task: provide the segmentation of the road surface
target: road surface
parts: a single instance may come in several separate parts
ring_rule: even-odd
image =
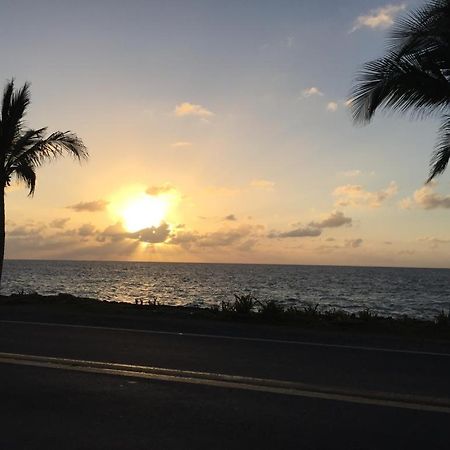
[[[93,322],[65,324],[23,322],[9,319],[0,321],[0,383],[2,394],[0,448],[11,449],[123,449],[228,449],[241,448],[364,449],[415,448],[450,449],[450,345],[439,343],[342,335],[287,333],[282,329],[216,323],[195,327],[189,322],[149,324],[145,327],[116,321],[99,325]]]

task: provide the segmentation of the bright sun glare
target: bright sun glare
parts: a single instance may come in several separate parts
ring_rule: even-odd
[[[164,218],[168,208],[168,203],[164,198],[151,196],[143,193],[142,195],[134,198],[126,203],[121,213],[123,220],[123,224],[126,230],[130,232],[135,232],[147,228],[160,225]]]

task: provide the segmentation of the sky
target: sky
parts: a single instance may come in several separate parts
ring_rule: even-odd
[[[68,157],[39,168],[36,193],[31,199],[22,185],[14,184],[7,190],[7,258],[166,261],[441,267],[450,267],[450,174],[444,174],[433,184],[424,186],[439,124],[437,120],[412,121],[405,116],[377,114],[370,126],[354,126],[346,100],[358,69],[365,62],[383,55],[389,30],[395,19],[423,1],[334,0],[164,1],[140,0],[40,1],[0,0],[0,80],[5,83],[14,76],[17,86],[31,81],[32,102],[26,119],[29,127],[74,132],[84,140],[90,154],[89,162],[79,164]]]

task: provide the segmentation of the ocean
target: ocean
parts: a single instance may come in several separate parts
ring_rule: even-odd
[[[164,304],[203,307],[218,305],[224,300],[233,300],[233,294],[251,293],[261,301],[274,300],[284,305],[301,307],[307,303],[313,303],[324,309],[337,308],[352,312],[368,309],[379,314],[393,316],[407,315],[420,318],[434,318],[441,310],[450,310],[450,269],[440,269],[360,267],[280,265],[170,263],[136,262],[105,262],[6,260],[2,284],[2,294],[16,293],[21,291],[48,294],[67,293],[104,300],[134,303],[136,299],[145,300],[156,300]]]

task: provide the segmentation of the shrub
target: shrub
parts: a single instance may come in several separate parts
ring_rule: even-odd
[[[362,310],[357,313],[357,317],[362,320],[365,321],[367,321],[378,318],[378,314],[374,312],[370,311],[367,307],[367,309]]]
[[[263,302],[259,302],[260,307],[259,312],[262,316],[263,317],[270,320],[274,320],[279,318],[284,314],[285,310],[283,306],[278,304],[277,302],[273,300],[268,300],[270,301]]]
[[[436,325],[441,326],[449,326],[450,324],[450,309],[447,313],[443,310],[436,316],[435,321]]]
[[[236,314],[245,315],[250,314],[258,302],[254,296],[250,293],[248,294],[234,294],[235,299],[233,302],[223,301],[221,303],[221,311],[225,313],[232,313]]]
[[[233,305],[234,311],[235,313],[240,314],[248,314],[252,311],[255,306],[255,302],[256,300],[254,296],[250,293],[249,294],[245,294],[237,295],[239,294],[234,294],[235,300]]]

